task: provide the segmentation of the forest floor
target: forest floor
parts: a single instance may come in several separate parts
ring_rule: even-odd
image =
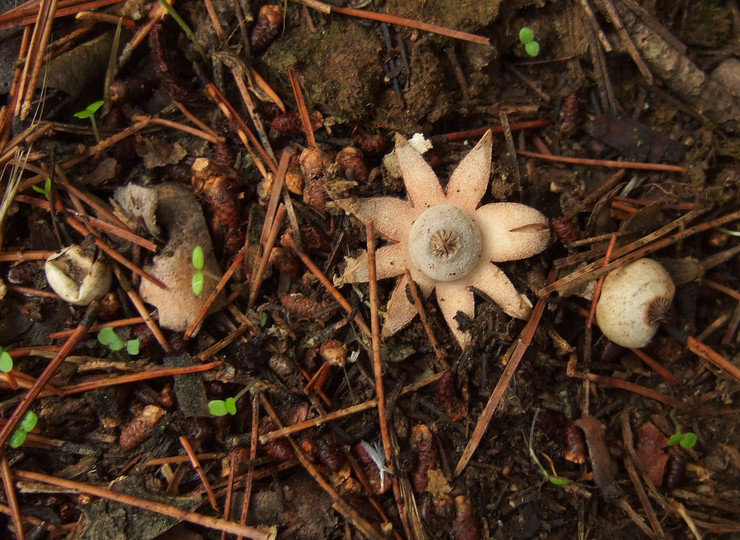
[[[0,116],[3,201],[0,211],[0,434],[4,537],[91,538],[337,538],[703,538],[740,535],[739,308],[740,9],[735,1],[706,0],[665,5],[649,0],[496,1],[390,0],[383,2],[314,2],[184,1],[173,6],[192,30],[189,36],[159,2],[40,1],[0,14],[3,107]],[[481,204],[514,201],[542,212],[551,230],[547,248],[527,258],[507,256],[496,264],[534,308],[527,321],[510,317],[485,292],[474,288],[475,310],[448,323],[435,293],[402,285],[390,305],[396,279],[336,281],[368,246],[372,228],[344,212],[350,198],[406,198],[412,171],[388,155],[418,132],[432,145],[422,156],[443,184],[489,128],[493,130],[492,174]],[[675,285],[675,298],[654,318],[657,334],[643,348],[624,348],[604,336],[592,314],[603,276],[644,256],[661,262]],[[399,303],[417,307],[422,315],[381,340],[377,328],[400,312]],[[378,217],[378,249],[391,244]]]

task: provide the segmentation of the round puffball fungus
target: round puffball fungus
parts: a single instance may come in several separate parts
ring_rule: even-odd
[[[86,247],[82,245],[75,245],[65,248],[49,257],[45,264],[45,273],[48,284],[62,299],[74,305],[87,306],[95,300],[102,298],[110,289],[112,278],[112,274],[110,266],[102,260],[95,246]]]
[[[648,344],[657,331],[659,323],[663,321],[674,296],[675,288],[670,276],[663,266],[651,259],[644,258],[609,273],[603,283],[601,294],[596,309],[596,320],[603,334],[614,343],[629,348],[641,348]]]
[[[436,281],[453,281],[467,275],[480,258],[481,252],[481,234],[472,216],[454,205],[444,204],[430,208],[420,215],[411,227],[409,235],[409,252],[413,261],[425,275]]]

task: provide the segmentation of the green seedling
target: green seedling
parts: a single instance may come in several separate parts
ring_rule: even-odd
[[[13,448],[19,448],[25,441],[28,434],[36,427],[38,420],[38,416],[32,411],[27,411],[18,426],[13,432],[8,440],[9,445]]]
[[[205,258],[202,246],[198,245],[194,249],[192,255],[192,263],[196,271],[193,276],[191,285],[193,292],[196,296],[201,294],[204,286],[205,278],[203,272]]]
[[[191,28],[187,24],[180,16],[170,3],[166,0],[159,0],[162,5],[163,5],[170,15],[176,22],[196,48],[204,63],[208,64],[209,62],[205,50],[199,42]]]
[[[534,41],[534,32],[528,27],[522,27],[519,32],[519,36],[520,42],[524,45],[533,41]]]
[[[236,401],[234,397],[230,397],[225,400],[212,400],[208,402],[209,412],[214,416],[224,416],[227,414],[235,415],[237,411],[236,406]]]
[[[112,327],[105,327],[98,332],[98,341],[103,345],[107,347],[112,351],[119,351],[125,348],[130,355],[138,355],[140,348],[140,340],[138,339],[129,340],[125,342],[119,337]]]
[[[50,199],[52,182],[51,177],[47,176],[44,182],[43,188],[37,185],[32,185],[32,189],[37,192],[44,195],[48,199]]]
[[[668,446],[675,446],[676,444],[685,449],[690,449],[694,447],[699,437],[695,433],[691,432],[682,433],[679,423],[675,417],[675,412],[673,409],[669,414],[676,428],[676,432],[671,436],[667,442]]]
[[[562,487],[570,484],[569,480],[558,476],[555,472],[551,461],[550,464],[555,474],[550,474],[538,458],[533,447],[533,442],[535,423],[539,410],[539,408],[534,416],[530,429],[529,442],[529,453],[532,459],[546,479],[547,481],[556,486]]]
[[[208,402],[209,412],[214,416],[225,416],[226,414],[235,415],[237,411],[236,403],[254,384],[250,384],[243,388],[235,397],[229,397],[224,400],[212,400]]]
[[[678,444],[685,449],[690,449],[694,447],[697,441],[697,435],[691,431],[686,433],[674,433],[669,439],[667,445],[672,446]]]
[[[538,42],[534,38],[534,34],[532,30],[528,27],[523,27],[520,29],[519,36],[520,41],[524,46],[526,51],[529,56],[534,57],[538,56],[540,52],[540,46]]]
[[[196,296],[200,295],[203,289],[205,279],[202,271],[196,271],[193,276],[191,285],[193,292]]]
[[[94,135],[97,142],[101,141],[95,117],[96,112],[101,108],[104,103],[104,100],[100,100],[92,103],[86,107],[86,109],[74,113],[74,117],[81,119],[89,118],[91,122]]]
[[[13,368],[14,364],[13,360],[10,354],[1,347],[0,348],[0,371],[6,373],[10,372]]]
[[[540,51],[540,46],[538,42],[536,41],[531,41],[525,45],[525,50],[530,57],[535,57],[539,55]]]
[[[194,249],[192,255],[192,263],[196,270],[202,270],[204,266],[205,258],[203,250],[201,246],[197,245]]]

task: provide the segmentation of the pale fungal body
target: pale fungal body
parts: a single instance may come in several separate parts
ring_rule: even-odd
[[[102,298],[110,289],[112,278],[112,272],[110,266],[100,258],[98,251],[95,247],[85,248],[79,245],[74,245],[63,249],[48,258],[45,264],[45,273],[48,284],[62,299],[74,305],[87,306],[95,300]]]
[[[654,336],[672,301],[676,289],[668,272],[657,262],[651,259],[643,258],[609,273],[604,281],[596,310],[596,320],[603,334],[613,342],[624,347],[641,348],[648,344]]]
[[[481,255],[481,234],[472,216],[453,205],[438,205],[422,213],[412,226],[409,235],[409,251],[411,258],[421,271],[430,278],[439,281],[453,281],[467,275],[478,261]]]
[[[471,318],[476,313],[472,288],[482,291],[508,315],[519,318],[528,318],[531,307],[502,271],[492,263],[526,258],[545,250],[549,241],[549,226],[546,218],[535,209],[518,203],[493,203],[478,207],[488,187],[491,165],[492,138],[489,131],[455,169],[444,190],[434,172],[419,153],[403,137],[397,136],[395,150],[409,201],[388,197],[340,200],[336,204],[363,221],[372,219],[379,234],[391,242],[377,250],[376,266],[378,279],[400,276],[389,302],[382,334],[386,338],[406,326],[416,316],[416,309],[406,292],[408,281],[404,274],[407,269],[425,297],[434,291],[442,312],[451,330],[463,349],[469,344],[470,335],[460,329],[455,318],[460,311]],[[344,273],[335,281],[339,284],[368,281],[367,254],[362,254],[358,259],[349,259]]]

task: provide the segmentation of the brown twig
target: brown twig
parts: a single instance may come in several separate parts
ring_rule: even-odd
[[[653,76],[645,63],[621,20],[618,13],[611,0],[602,0],[602,3],[608,15],[619,34],[622,42],[648,84],[652,86],[654,82]]]
[[[249,234],[247,234],[245,244],[234,259],[225,273],[220,280],[215,289],[210,295],[201,308],[194,319],[186,330],[183,337],[187,340],[197,335],[201,323],[208,311],[215,301],[218,296],[223,290],[226,284],[236,271],[241,265],[248,252],[249,246]],[[247,230],[250,230],[248,225]]]
[[[180,436],[179,440],[189,459],[191,464],[201,480],[205,488],[210,504],[217,513],[219,510],[216,498],[212,488],[202,467],[188,439],[184,436]]]
[[[101,388],[121,385],[164,377],[204,372],[218,367],[222,365],[222,361],[209,362],[210,363],[191,366],[172,368],[159,368],[121,376],[117,377],[103,376],[94,380],[71,385],[61,388],[63,395],[71,395],[85,392]]]
[[[737,332],[738,326],[740,326],[740,302],[738,302],[736,306],[727,328],[721,342],[721,344],[725,346],[730,345],[735,336]]]
[[[185,132],[200,138],[211,143],[216,144],[224,142],[225,138],[216,136],[211,132],[200,129],[194,128],[185,124],[157,117],[151,118],[151,123],[162,126]],[[143,120],[148,117],[142,116],[134,116],[131,120],[138,121]]]
[[[12,120],[20,97],[21,89],[21,78],[24,68],[24,60],[27,56],[32,30],[31,26],[26,26],[23,31],[12,82],[9,95],[8,104],[4,106],[0,109],[0,149],[4,150],[8,148],[7,142],[12,133]],[[14,151],[18,148],[12,144],[9,148]],[[6,152],[0,162],[4,162],[3,159],[10,154]]]
[[[690,351],[714,365],[718,368],[727,372],[737,380],[740,381],[740,367],[739,367],[732,363],[708,346],[692,336],[689,336],[687,340],[687,345]]]
[[[516,347],[507,363],[505,368],[476,424],[474,431],[467,444],[454,471],[453,476],[458,477],[471,459],[487,430],[491,420],[513,377],[524,354],[530,343],[541,318],[547,303],[547,297],[540,297],[529,320],[521,333]],[[548,281],[553,281],[557,275],[557,271],[551,271]]]
[[[234,484],[236,473],[236,460],[238,451],[235,447],[229,454],[229,473],[227,483],[227,490],[224,503],[224,509],[222,515],[224,520],[229,520],[231,516],[233,500]],[[206,0],[206,5],[210,6],[209,13],[210,14],[213,7],[210,0]],[[221,540],[226,540],[226,532],[221,532]]]
[[[419,293],[418,287],[414,281],[408,268],[405,272],[406,277],[413,300],[421,321],[427,334],[438,361],[444,370],[449,369],[449,365],[445,358],[445,354],[437,340],[423,304],[422,299]]]
[[[490,125],[490,126],[463,131],[447,133],[442,135],[446,140],[450,141],[479,138],[489,130],[494,134],[499,134],[503,133],[503,127],[499,125]],[[552,124],[552,120],[548,119],[536,120],[513,123],[509,126],[512,131],[535,129],[548,126]]]
[[[219,137],[215,131],[187,109],[183,104],[175,100],[173,100],[174,103],[184,116],[201,130],[206,133],[217,139],[218,139],[220,143],[223,138]]]
[[[227,346],[246,332],[254,329],[254,325],[250,322],[244,322],[223,339],[208,348],[202,352],[196,357],[199,361],[204,362],[209,358]]]
[[[682,383],[681,379],[680,379],[669,371],[663,366],[650,356],[640,349],[632,348],[630,350],[659,375],[665,379],[670,384],[675,386]]]
[[[136,24],[134,20],[110,14],[84,10],[79,12],[75,15],[75,19],[88,21],[109,23],[115,25],[120,24],[135,31],[136,28]]]
[[[27,2],[19,6],[0,15],[0,29],[4,29],[33,24],[36,20],[39,10],[39,2]],[[60,0],[57,5],[56,18],[71,15],[83,10],[89,10],[123,2],[121,0],[94,0],[90,1],[86,0]],[[30,7],[29,4],[36,4]]]
[[[551,161],[592,166],[600,166],[613,168],[647,170],[684,173],[686,170],[684,167],[662,164],[621,161],[591,159],[549,155],[533,152],[520,150],[516,153],[523,156]]]
[[[256,460],[257,452],[257,447],[259,431],[259,396],[255,393],[252,397],[252,416],[250,447],[250,461]],[[245,524],[247,520],[251,499],[254,476],[254,467],[250,467],[247,473],[245,480],[244,492],[242,510],[240,516],[240,523]]]
[[[381,353],[378,292],[376,266],[376,240],[373,218],[366,221],[366,238],[369,292],[371,320],[373,368],[377,400],[378,419],[386,463],[391,479],[394,496],[399,513],[405,529],[409,530],[404,501],[401,496],[401,492],[398,480],[394,473],[395,467],[391,443],[391,437],[388,425]],[[381,475],[385,474],[381,471]]]
[[[173,456],[151,459],[139,464],[143,467],[156,467],[167,464],[175,464],[188,462],[189,458],[186,456],[181,456]],[[228,455],[224,452],[210,452],[208,453],[204,453],[196,454],[198,459],[202,462],[209,460],[219,460]],[[263,458],[265,463],[269,462],[271,458]]]
[[[702,205],[697,203],[680,203],[676,204],[666,203],[660,203],[663,208],[684,211],[702,208]],[[648,206],[655,203],[649,201],[625,197],[616,196],[613,200],[635,204],[641,206]]]
[[[254,82],[270,101],[271,101],[284,113],[286,109],[284,104],[277,92],[270,86],[256,70],[252,66],[251,71],[252,78]]]
[[[114,145],[129,136],[134,134],[143,129],[151,124],[151,118],[146,118],[137,122],[102,141],[94,146],[87,149],[80,154],[61,163],[60,167],[65,170],[84,161],[99,152],[109,147]]]
[[[36,380],[36,379],[20,371],[13,369],[11,372],[5,373],[0,372],[0,380],[7,383],[9,388],[14,389],[19,388],[28,389],[32,388]],[[47,383],[40,395],[41,397],[45,397],[49,395],[63,396],[62,392],[51,383]]]
[[[218,17],[218,15],[214,6],[212,0],[204,0],[204,4],[206,8],[210,20],[220,44],[222,48],[227,46],[227,39],[226,33],[223,28]]]
[[[336,411],[318,416],[311,419],[278,429],[272,431],[259,437],[259,442],[263,444],[269,441],[291,434],[323,425],[331,421],[371,409],[377,406],[377,399],[371,399],[359,404]],[[435,383],[443,376],[443,373],[438,373],[406,386],[401,390],[400,395],[405,395],[425,386]]]
[[[310,118],[303,94],[301,90],[295,69],[292,66],[288,71],[290,82],[296,101],[308,147],[312,148],[316,146],[316,141],[314,136]]]
[[[62,210],[66,214],[73,216],[78,219],[81,223],[92,226],[119,237],[153,252],[157,252],[158,246],[152,242],[141,237],[128,230],[100,219],[83,214],[81,212],[57,205],[57,208]],[[15,200],[21,202],[44,209],[49,210],[51,206],[49,201],[34,197],[22,195],[17,195]]]
[[[504,67],[522,81],[525,85],[529,87],[546,102],[552,101],[550,95],[545,92],[535,81],[528,77],[522,72],[513,65],[507,62],[503,62]],[[505,111],[501,111],[502,113]]]
[[[591,302],[590,310],[587,317],[586,325],[589,329],[591,327],[595,318],[596,308],[601,292],[606,275],[600,277],[596,284]],[[605,265],[609,263],[615,246],[617,238],[616,234],[612,234],[608,247],[603,260]]]
[[[637,473],[636,464],[640,463],[639,458],[634,450],[634,446],[632,432],[629,422],[629,413],[625,408],[620,415],[620,420],[622,431],[622,441],[627,452],[624,458],[624,463],[631,481],[649,521],[654,534],[658,538],[663,538],[665,535],[660,523]],[[647,476],[643,473],[643,479]]]
[[[147,326],[152,332],[154,336],[163,349],[167,354],[171,354],[173,350],[171,346],[156,322],[149,313],[141,298],[126,275],[121,270],[117,265],[113,265],[113,269],[117,279],[136,309],[144,320]]]
[[[701,283],[708,286],[733,298],[740,301],[740,292],[712,280],[702,278]]]
[[[22,144],[29,146],[35,141],[53,129],[55,125],[53,122],[44,122],[42,123],[33,123],[26,129],[15,137],[2,148],[7,151],[0,157],[0,164],[4,164],[16,156],[16,147]],[[37,160],[46,156],[42,153],[35,153],[23,158],[28,162]]]
[[[265,272],[271,251],[277,239],[286,211],[285,206],[281,204],[278,208],[267,238],[263,247],[263,251],[259,266],[250,285],[250,293],[247,306],[252,307],[256,300]]]
[[[612,47],[603,31],[599,25],[594,13],[590,5],[587,0],[578,0],[587,18],[605,51],[610,52],[612,51]]]
[[[0,430],[0,448],[4,447],[10,436],[32,405],[43,388],[56,373],[66,358],[82,339],[89,328],[94,322],[97,312],[97,306],[93,303],[86,311],[74,333],[68,338],[57,354],[49,363],[15,409],[6,423]]]
[[[267,153],[257,138],[231,104],[214,84],[208,83],[207,90],[212,99],[216,102],[219,108],[224,114],[232,125],[238,136],[253,159],[263,176],[267,178],[267,173],[262,163],[253,152],[252,147],[253,146],[273,173],[277,173],[277,166],[275,162]]]
[[[55,166],[56,178],[56,184],[61,185],[68,193],[72,198],[76,197],[94,210],[98,218],[103,219],[126,230],[131,231],[127,224],[117,217],[107,205],[97,197],[79,188],[68,179],[63,168],[59,166]]]
[[[21,294],[28,296],[31,296],[47,298],[55,300],[61,300],[60,296],[54,292],[15,285],[7,286],[8,290]]]
[[[422,22],[411,19],[385,14],[350,8],[332,6],[328,6],[331,13],[337,13],[350,16],[383,22],[416,29],[470,42],[486,45],[490,45],[490,40],[485,37],[451,29],[436,25]],[[309,3],[302,0],[293,0],[299,3],[305,4],[309,7],[315,8],[320,2],[313,1]]]
[[[17,479],[53,485],[98,497],[172,517],[180,521],[186,521],[207,528],[226,532],[232,534],[239,534],[249,538],[260,540],[268,540],[272,537],[269,533],[254,527],[243,525],[233,522],[185,510],[162,503],[114,491],[89,484],[77,482],[65,479],[23,470],[14,470],[13,474]]]
[[[261,117],[258,113],[251,95],[250,91],[247,87],[245,80],[249,81],[251,87],[251,82],[250,77],[252,72],[247,64],[239,56],[225,52],[217,52],[213,54],[213,58],[219,60],[230,69],[243,103],[244,104],[263,147],[273,162],[277,162]]]
[[[689,410],[690,406],[677,399],[654,390],[626,381],[612,377],[599,375],[591,373],[574,373],[568,376],[572,376],[600,384],[629,391],[665,404],[671,407],[682,410]]]
[[[130,60],[134,51],[148,35],[155,24],[166,16],[168,12],[164,5],[160,2],[156,2],[151,7],[146,22],[140,25],[136,32],[125,46],[118,59],[117,66],[119,70]],[[171,5],[175,3],[174,0],[168,1]]]
[[[25,540],[26,536],[23,526],[23,518],[13,482],[12,474],[10,465],[4,450],[0,456],[0,475],[2,479],[7,502],[11,512],[13,524],[15,531],[15,537],[19,540]]]
[[[39,75],[44,64],[43,57],[49,42],[58,4],[58,0],[41,0],[28,53],[24,67],[24,74],[21,80],[26,82],[22,100],[18,102],[19,107],[15,111],[22,121],[26,120],[31,108],[31,103],[35,93]],[[26,76],[30,67],[30,76]]]
[[[656,17],[651,14],[641,6],[634,0],[620,0],[621,3],[626,6],[642,19],[643,22],[648,25],[682,56],[686,55],[687,47],[660,23]]]
[[[144,318],[140,317],[131,317],[133,318],[122,319],[93,325],[88,331],[88,333],[95,333],[104,328],[107,327],[117,328],[144,323]],[[53,340],[67,337],[72,334],[75,330],[63,330],[65,331],[54,332],[49,334],[49,339]]]

